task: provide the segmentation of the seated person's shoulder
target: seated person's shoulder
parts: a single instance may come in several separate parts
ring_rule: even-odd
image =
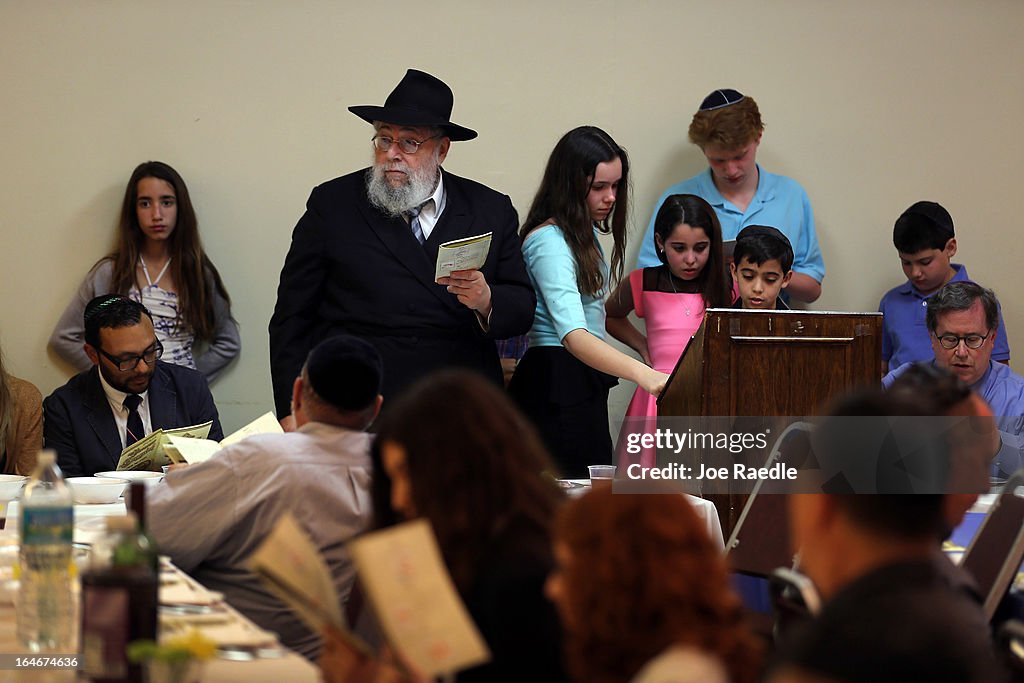
[[[209,391],[208,383],[204,375],[197,370],[184,366],[162,361],[158,361],[154,379],[161,374],[169,379],[176,384],[180,385],[201,387]]]
[[[63,401],[75,395],[91,394],[95,392],[102,392],[102,387],[98,378],[98,373],[94,367],[71,376],[63,385],[55,388],[43,402],[44,408],[54,401]]]
[[[38,388],[32,383],[17,377],[9,375],[9,386],[12,396],[14,404],[20,409],[24,406],[33,407],[31,406],[39,407],[42,401],[42,395]]]
[[[842,590],[827,604],[818,618],[803,629],[783,652],[782,660],[804,670],[841,680],[921,680],[997,681],[999,669],[992,650],[984,617],[978,605],[963,592],[951,588],[945,578],[925,567],[908,565],[883,569],[859,580]]]

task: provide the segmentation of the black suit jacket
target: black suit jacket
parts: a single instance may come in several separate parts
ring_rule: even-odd
[[[508,197],[475,182],[443,172],[446,207],[424,246],[418,243],[404,219],[388,217],[370,205],[365,190],[365,169],[316,186],[293,233],[291,246],[281,273],[276,307],[269,326],[272,379],[278,415],[289,414],[292,385],[310,349],[321,340],[344,332],[370,341],[383,356],[384,395],[389,398],[420,376],[442,367],[459,366],[477,369],[501,382],[501,369],[493,341],[526,333],[532,324],[536,301],[522,258],[515,211]],[[433,280],[438,244],[479,234],[493,232],[490,251],[482,271],[491,289],[492,311],[489,331],[483,332],[474,313]]]
[[[65,476],[90,476],[97,472],[115,470],[122,450],[121,441],[110,405],[99,379],[98,366],[76,375],[44,400],[44,448],[57,450],[58,464]],[[191,369],[158,361],[148,392],[150,416],[153,429],[181,427],[213,421],[208,438],[218,441],[224,437],[214,400],[203,375]]]

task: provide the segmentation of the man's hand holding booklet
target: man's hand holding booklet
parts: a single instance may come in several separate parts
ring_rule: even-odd
[[[435,269],[435,281],[450,276],[452,272],[466,270],[478,270],[483,267],[489,251],[492,233],[488,233],[443,243],[439,246]]]
[[[213,421],[198,425],[169,429],[157,429],[139,441],[125,448],[119,459],[116,470],[144,470],[160,472],[163,465],[180,464],[193,464],[207,460],[222,448],[253,434],[268,433],[279,433],[283,430],[274,415],[268,412],[242,428],[218,442],[207,439]]]

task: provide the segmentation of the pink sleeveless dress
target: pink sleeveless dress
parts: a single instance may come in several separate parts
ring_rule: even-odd
[[[650,291],[643,290],[643,268],[631,272],[629,276],[636,316],[645,319],[648,348],[653,366],[659,372],[671,373],[690,340],[702,323],[704,311],[703,294]],[[623,431],[637,432],[641,429],[652,434],[657,427],[657,398],[638,386],[627,408]],[[619,451],[620,472],[630,464],[639,462],[642,467],[653,467],[657,463],[654,449],[645,449],[638,453],[631,454],[626,451],[620,437]]]

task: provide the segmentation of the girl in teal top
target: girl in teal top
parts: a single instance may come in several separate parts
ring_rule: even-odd
[[[604,296],[622,275],[626,241],[628,190],[628,159],[625,151],[604,130],[584,125],[565,134],[552,151],[540,186],[520,232],[525,263],[537,295],[537,307],[528,350],[512,378],[509,389],[521,408],[533,419],[565,477],[586,477],[587,465],[612,463],[612,450],[607,411],[608,390],[621,378],[632,381],[656,396],[664,387],[667,376],[605,343]],[[597,238],[598,234],[612,234],[613,244],[610,269]]]

